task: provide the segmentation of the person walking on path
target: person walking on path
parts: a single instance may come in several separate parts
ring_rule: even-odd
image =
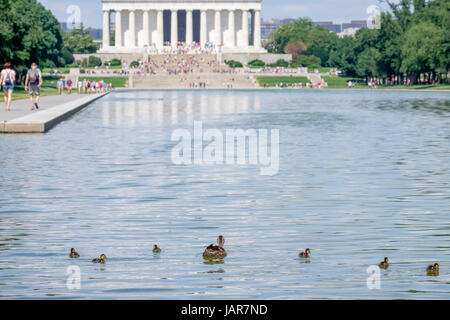
[[[57,83],[58,94],[59,93],[61,96],[64,92],[64,82],[62,78],[60,78]]]
[[[2,86],[4,93],[5,107],[6,111],[10,111],[10,107],[12,99],[12,94],[14,90],[14,84],[16,79],[16,75],[15,71],[11,69],[11,64],[10,62],[6,62],[4,66],[5,68],[0,73],[0,83]]]
[[[40,94],[40,89],[43,83],[41,70],[38,68],[36,63],[32,63],[31,67],[32,68],[28,70],[25,81],[25,92],[26,90],[27,92],[29,87],[29,92],[31,105],[32,105],[31,110],[38,109],[39,109],[38,102],[39,104]]]
[[[71,94],[72,88],[72,86],[73,84],[71,79],[68,79],[66,83],[66,87],[68,91],[68,94]]]

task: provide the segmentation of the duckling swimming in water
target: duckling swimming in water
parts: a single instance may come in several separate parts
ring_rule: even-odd
[[[389,267],[389,261],[388,257],[385,257],[383,261],[379,263],[379,268],[386,269]]]
[[[226,257],[227,253],[223,247],[224,245],[225,240],[223,236],[221,235],[220,234],[217,240],[217,245],[212,244],[208,246],[205,250],[203,254],[204,259],[222,259]]]
[[[436,263],[433,265],[429,265],[426,270],[428,275],[439,275],[439,265],[440,264]]]
[[[105,264],[105,259],[107,258],[105,254],[101,254],[100,258],[96,258],[91,261],[94,263],[98,263]]]
[[[310,250],[308,247],[305,251],[306,252],[300,252],[299,257],[304,258],[309,258],[310,256],[311,251]]]
[[[81,256],[74,250],[76,249],[72,248],[71,249],[69,256],[71,258],[78,258]]]
[[[152,249],[153,253],[160,253],[161,252],[161,248],[159,248],[157,244],[154,244],[153,251]]]

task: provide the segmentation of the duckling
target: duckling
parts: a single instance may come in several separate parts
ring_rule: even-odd
[[[101,254],[100,258],[96,258],[91,261],[94,263],[98,263],[105,264],[105,259],[107,258],[105,254]]]
[[[308,247],[305,251],[306,252],[300,252],[299,257],[304,258],[309,258],[310,256],[311,251],[310,250]]]
[[[210,260],[211,259],[222,259],[226,257],[227,253],[225,249],[223,248],[225,240],[223,236],[221,235],[220,234],[217,240],[217,245],[212,244],[208,246],[205,250],[203,254],[204,259]]]
[[[439,272],[439,265],[440,264],[436,263],[433,265],[429,265],[426,270],[428,274],[436,274],[436,276]]]
[[[160,253],[161,252],[161,248],[159,248],[157,244],[154,244],[153,251],[153,253]]]
[[[74,248],[71,248],[69,256],[71,258],[78,258],[81,256],[77,253],[79,252],[76,252]]]
[[[386,269],[389,267],[389,261],[388,257],[385,257],[383,261],[379,263],[379,268]]]

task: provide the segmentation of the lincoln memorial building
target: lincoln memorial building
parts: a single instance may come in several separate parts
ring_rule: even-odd
[[[165,48],[175,48],[182,45],[189,47],[195,43],[203,48],[212,48],[216,51],[235,53],[262,53],[266,52],[261,46],[261,0],[102,0],[103,12],[103,36],[102,53],[138,53],[149,49],[159,51]]]

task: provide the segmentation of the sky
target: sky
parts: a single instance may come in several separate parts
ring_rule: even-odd
[[[336,23],[347,22],[351,20],[360,20],[367,19],[369,16],[366,11],[369,6],[374,5],[378,5],[383,9],[387,8],[385,4],[380,4],[380,0],[263,0],[262,7],[262,17],[264,21],[274,19],[308,17],[315,21],[332,21]],[[38,0],[48,9],[62,22],[67,21],[70,15],[66,12],[71,5],[78,5],[81,10],[81,21],[85,27],[101,28],[102,23],[101,0]]]

